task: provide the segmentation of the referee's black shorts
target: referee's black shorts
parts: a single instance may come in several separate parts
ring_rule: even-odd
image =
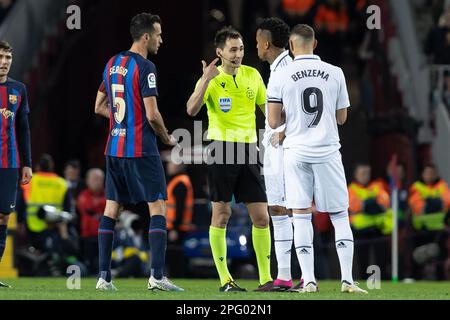
[[[263,178],[261,174],[261,167],[258,161],[258,153],[256,144],[233,143],[218,141],[213,141],[208,147],[208,180],[211,202],[231,202],[233,194],[236,202],[252,203],[259,202],[267,202]]]

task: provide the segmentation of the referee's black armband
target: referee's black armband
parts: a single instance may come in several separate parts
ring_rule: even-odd
[[[21,113],[18,118],[17,122],[18,145],[21,162],[22,167],[32,167],[31,153],[30,130],[28,118],[28,114],[24,113]]]

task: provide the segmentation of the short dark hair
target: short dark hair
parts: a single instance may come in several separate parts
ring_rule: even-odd
[[[422,168],[421,172],[423,173],[425,170],[426,169],[428,168],[433,169],[436,171],[437,171],[437,166],[433,163],[425,163]]]
[[[3,50],[8,52],[12,52],[12,46],[7,42],[2,40],[1,42],[0,40],[0,50]]]
[[[360,162],[355,163],[353,169],[353,171],[355,174],[357,170],[362,167],[370,167],[371,169],[371,165],[367,162],[362,161]]]
[[[72,159],[68,161],[67,161],[64,166],[64,170],[65,169],[68,167],[72,167],[72,168],[80,170],[81,168],[81,164],[79,160],[77,159]]]
[[[140,13],[132,18],[130,25],[130,33],[133,39],[133,41],[137,41],[141,38],[143,34],[148,33],[152,33],[154,30],[154,23],[158,23],[161,24],[161,18],[157,15],[153,15],[149,13]]]
[[[45,172],[53,172],[54,168],[54,162],[52,156],[48,154],[42,154],[39,160],[38,164],[40,171]]]
[[[288,25],[282,20],[278,18],[265,18],[257,27],[257,29],[269,31],[271,35],[271,41],[274,46],[279,48],[283,48],[287,47],[289,39],[290,29]]]
[[[216,33],[214,43],[216,48],[221,48],[222,50],[225,46],[226,41],[229,39],[239,39],[239,37],[242,41],[243,37],[242,36],[237,30],[230,26],[221,29]]]
[[[310,41],[315,39],[315,33],[313,28],[306,24],[297,24],[291,31],[291,35],[296,35],[302,38],[307,41]]]

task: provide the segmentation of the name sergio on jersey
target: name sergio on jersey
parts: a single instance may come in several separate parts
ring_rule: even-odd
[[[291,78],[295,81],[297,81],[304,78],[311,77],[320,77],[326,81],[328,81],[329,77],[329,74],[324,72],[325,71],[315,69],[313,70],[309,69],[307,70],[303,70],[295,73],[291,75]]]
[[[14,117],[14,112],[11,111],[6,109],[7,108],[3,108],[1,109],[0,110],[0,114],[6,119]]]
[[[114,74],[119,74],[125,77],[129,70],[121,66],[114,66],[110,68],[109,73],[110,76]]]

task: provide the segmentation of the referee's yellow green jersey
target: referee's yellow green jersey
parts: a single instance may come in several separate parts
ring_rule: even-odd
[[[256,126],[256,118],[255,109],[256,105],[264,105],[266,100],[266,89],[260,73],[254,68],[241,64],[235,76],[224,73],[222,66],[218,67],[220,74],[211,80],[205,93],[203,101],[207,106],[209,122],[207,138],[211,140],[246,143],[257,143]]]

